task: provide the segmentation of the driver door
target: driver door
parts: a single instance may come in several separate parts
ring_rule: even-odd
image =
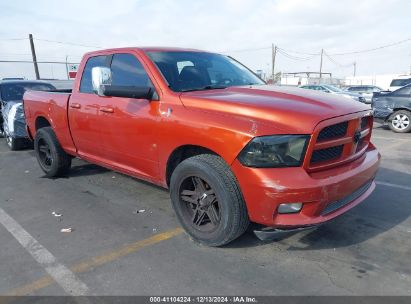
[[[150,179],[158,176],[157,130],[159,119],[158,112],[159,102],[155,100],[140,99],[121,97],[101,97],[99,103],[100,107],[98,115],[99,115],[102,152],[107,163],[124,171]],[[145,87],[150,86],[155,90],[149,77],[143,66],[134,54],[126,53],[118,53],[113,55],[111,63],[112,81],[112,86],[126,86]]]

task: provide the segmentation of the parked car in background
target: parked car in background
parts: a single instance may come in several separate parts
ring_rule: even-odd
[[[23,106],[23,97],[24,93],[27,89],[45,91],[55,90],[55,87],[48,83],[40,81],[14,80],[7,80],[3,81],[0,81],[0,131],[5,138],[8,145],[11,150],[17,150],[25,147],[30,144],[25,127],[26,123],[25,122]]]
[[[357,93],[364,97],[366,103],[371,103],[372,99],[374,93],[378,93],[384,90],[379,87],[370,85],[357,85],[355,86],[348,86],[345,90],[352,93]]]
[[[399,77],[392,80],[389,89],[389,91],[394,91],[406,85],[411,84],[411,75],[407,75],[409,76],[399,76]]]
[[[341,89],[332,85],[324,84],[320,84],[318,85],[304,85],[300,86],[300,88],[314,90],[333,94],[340,95],[345,97],[350,98],[363,103],[367,103],[364,97],[357,93],[350,92],[344,91]]]
[[[374,97],[372,99],[372,107],[374,111],[374,118],[378,121],[383,123],[387,123],[391,130],[395,132],[404,133],[411,131],[411,84],[392,92],[381,94],[374,94]]]
[[[247,68],[229,56],[194,50],[167,48],[120,48],[87,53],[82,59],[72,93],[63,93],[27,91],[24,96],[24,106],[29,136],[33,139],[36,156],[41,168],[47,177],[55,177],[67,174],[73,157],[80,157],[86,160],[156,184],[169,189],[173,207],[182,226],[193,239],[210,246],[220,246],[228,243],[243,234],[251,221],[266,227],[255,231],[256,235],[263,239],[312,227],[337,217],[363,201],[375,188],[374,180],[380,161],[380,155],[371,141],[373,119],[371,109],[366,105],[340,96],[295,88],[286,88],[267,85]]]
[[[5,77],[7,78],[2,78],[2,80],[25,80],[25,78],[23,77]]]

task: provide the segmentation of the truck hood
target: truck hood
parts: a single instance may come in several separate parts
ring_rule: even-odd
[[[256,85],[258,86],[234,87],[217,90],[186,92],[181,94],[180,98],[185,107],[192,110],[213,111],[216,115],[220,114],[232,117],[245,118],[255,123],[267,124],[280,131],[292,134],[308,134],[312,132],[317,124],[324,120],[352,113],[370,110],[368,106],[353,100],[341,96],[292,87],[282,87],[266,85]]]

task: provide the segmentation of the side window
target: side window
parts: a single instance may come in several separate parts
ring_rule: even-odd
[[[138,59],[134,55],[130,54],[114,54],[111,66],[112,76],[112,86],[130,86],[143,87],[148,86],[153,87],[149,78],[144,68]]]
[[[97,56],[93,57],[90,57],[87,62],[84,70],[82,76],[80,84],[80,92],[83,93],[88,93],[92,94],[93,92],[92,84],[91,71],[93,67],[101,66],[105,66],[106,64],[106,56]]]

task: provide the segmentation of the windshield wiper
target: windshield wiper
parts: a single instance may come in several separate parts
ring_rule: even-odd
[[[189,89],[183,90],[180,92],[185,92],[198,91],[205,90],[222,89],[226,89],[227,87],[228,86],[216,85],[209,85],[199,88]]]

